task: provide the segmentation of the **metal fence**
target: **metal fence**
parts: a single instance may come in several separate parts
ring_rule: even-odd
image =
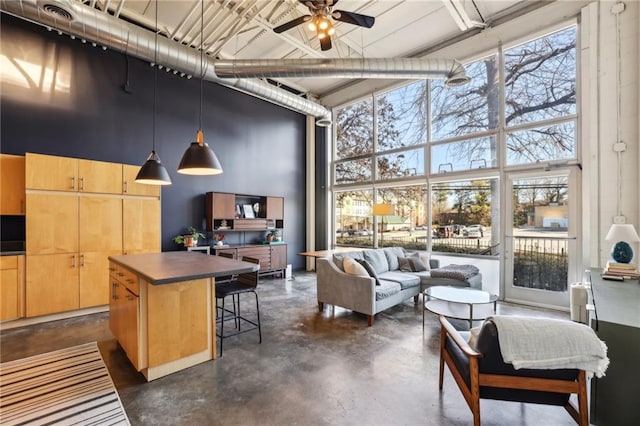
[[[513,237],[514,273],[513,282],[515,286],[526,288],[541,289],[551,291],[568,291],[568,251],[569,239],[544,237]]]
[[[491,245],[490,240],[480,239],[458,238],[434,238],[432,241],[432,251],[437,252],[443,252],[494,256],[498,254],[498,249],[499,245]],[[425,250],[427,246],[427,237],[422,235],[415,236],[395,236],[388,234],[383,234],[383,236],[378,238],[378,247],[402,247],[408,250]],[[373,246],[373,236],[346,236],[336,238],[336,244],[342,246],[369,247]]]

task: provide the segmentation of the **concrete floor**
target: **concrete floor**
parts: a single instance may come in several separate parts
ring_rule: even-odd
[[[4,362],[92,341],[97,341],[132,425],[468,425],[472,423],[471,414],[450,373],[446,372],[443,393],[438,392],[438,359],[439,329],[436,317],[428,313],[424,334],[422,329],[420,308],[411,300],[377,315],[373,327],[367,327],[366,316],[339,308],[326,307],[323,314],[318,313],[315,292],[315,274],[300,272],[291,280],[264,278],[258,287],[263,327],[263,344],[258,344],[257,332],[226,339],[223,357],[148,383],[130,364],[109,330],[107,312],[2,331],[0,338],[0,360]],[[506,402],[481,400],[482,425],[575,425],[563,408]],[[568,318],[566,314],[552,311],[534,310],[509,304],[498,304],[498,313]],[[251,299],[247,299],[242,308],[248,311]]]

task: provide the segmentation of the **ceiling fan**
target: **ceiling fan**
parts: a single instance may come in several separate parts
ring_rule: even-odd
[[[297,0],[301,3],[308,7],[310,14],[302,16],[274,28],[274,32],[281,33],[301,24],[308,22],[308,27],[311,31],[315,31],[320,42],[321,50],[325,51],[331,49],[332,45],[331,40],[331,36],[335,33],[335,29],[329,17],[339,21],[368,28],[371,28],[375,22],[374,17],[347,11],[339,10],[332,10],[338,0]]]

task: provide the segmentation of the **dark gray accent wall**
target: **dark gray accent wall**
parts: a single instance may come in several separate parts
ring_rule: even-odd
[[[0,32],[1,52],[15,67],[3,71],[0,119],[0,152],[20,155],[31,152],[131,164],[142,164],[152,147],[153,117],[154,69],[147,63],[110,50],[103,50],[18,19],[2,14]],[[203,82],[203,125],[205,141],[214,149],[224,169],[223,175],[203,177],[179,175],[176,170],[183,152],[195,138],[199,125],[200,99],[200,79],[188,80],[163,71],[157,71],[156,148],[174,183],[162,189],[162,251],[179,249],[170,239],[191,224],[204,230],[204,193],[213,191],[285,197],[285,225],[284,238],[288,244],[288,261],[294,269],[304,267],[304,259],[295,254],[305,250],[305,116],[211,82]]]

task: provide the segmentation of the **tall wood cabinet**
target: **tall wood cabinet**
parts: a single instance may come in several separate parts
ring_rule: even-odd
[[[25,157],[5,154],[0,154],[0,215],[25,215]]]
[[[26,316],[30,317],[109,304],[108,256],[149,251],[160,251],[160,208],[159,187],[148,190],[133,182],[132,171],[139,167],[120,164],[26,153],[26,248],[27,256],[26,279]]]

